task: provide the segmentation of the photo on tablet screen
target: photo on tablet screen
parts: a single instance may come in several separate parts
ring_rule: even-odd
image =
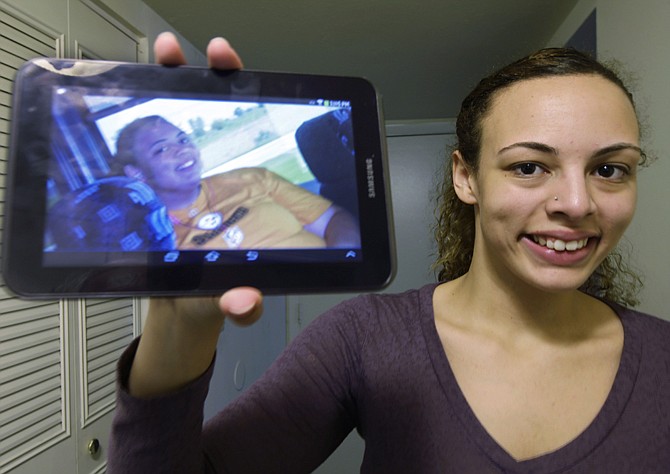
[[[93,258],[101,263],[128,262],[150,251],[164,251],[167,264],[192,250],[206,252],[202,258],[212,261],[226,259],[226,251],[246,251],[245,256],[252,259],[256,250],[347,249],[350,258],[361,248],[351,112],[346,100],[314,99],[297,104],[285,100],[271,101],[210,100],[166,97],[75,87],[54,88],[52,134],[53,159],[49,172],[44,243],[45,265],[76,265]],[[329,235],[325,229],[330,222],[343,222],[335,235]]]

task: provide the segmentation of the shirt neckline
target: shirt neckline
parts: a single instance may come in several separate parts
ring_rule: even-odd
[[[602,443],[621,416],[633,390],[640,363],[641,341],[631,324],[629,311],[618,305],[606,302],[615,312],[622,322],[624,334],[624,342],[619,366],[609,393],[602,407],[592,422],[574,439],[558,449],[531,459],[517,461],[494,440],[475,416],[458,384],[440,340],[435,323],[433,304],[433,294],[438,285],[430,285],[423,288],[422,309],[423,332],[429,351],[429,355],[438,379],[449,402],[447,409],[453,411],[466,434],[489,459],[503,471],[523,473],[538,472],[559,472],[577,464],[597,448]]]

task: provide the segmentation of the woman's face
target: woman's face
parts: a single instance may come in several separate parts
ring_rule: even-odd
[[[202,169],[202,165],[197,147],[191,141],[185,132],[166,121],[159,120],[152,124],[145,127],[137,134],[133,147],[137,167],[141,173],[143,178],[156,192],[167,191],[190,191],[199,185]]]
[[[522,282],[545,292],[579,288],[615,246],[632,219],[636,203],[636,169],[641,156],[636,115],[627,97],[616,85],[594,74],[524,80],[499,93],[483,122],[480,162],[477,175],[468,174],[464,199],[475,205],[476,233],[473,266],[481,266],[504,281],[515,285]]]

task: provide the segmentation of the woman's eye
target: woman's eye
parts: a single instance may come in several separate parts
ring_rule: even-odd
[[[537,164],[533,163],[522,163],[513,167],[513,170],[518,174],[524,176],[531,176],[539,174],[544,172],[543,168]]]
[[[619,166],[614,165],[610,164],[604,164],[596,168],[595,172],[599,177],[609,179],[620,179],[628,174],[626,170]]]
[[[168,150],[168,146],[162,145],[164,146],[155,147],[152,152],[152,155],[155,156],[159,156],[164,153]]]

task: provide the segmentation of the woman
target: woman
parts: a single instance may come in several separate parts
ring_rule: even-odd
[[[326,199],[311,193],[262,168],[243,168],[201,179],[202,165],[199,150],[185,132],[160,116],[147,116],[135,120],[122,129],[117,140],[117,153],[114,164],[119,173],[148,183],[166,206],[176,235],[177,249],[304,248],[335,247],[356,248],[360,246],[358,227],[352,216]]]
[[[399,295],[363,296],[333,308],[301,333],[260,380],[200,430],[200,420],[218,333],[225,316],[240,322],[251,322],[260,312],[260,296],[253,289],[233,289],[217,301],[153,299],[144,335],[124,356],[120,364],[121,390],[110,452],[110,472],[161,472],[311,472],[355,427],[367,443],[361,472],[399,473],[416,472],[496,473],[501,472],[658,472],[670,466],[670,323],[619,306],[618,267],[606,261],[633,216],[636,199],[636,171],[642,159],[636,114],[629,94],[616,76],[596,62],[567,50],[545,50],[511,65],[483,80],[464,102],[457,124],[458,147],[452,156],[440,223],[441,283]],[[239,61],[223,40],[214,41],[209,54],[215,67],[241,67]],[[163,62],[179,62],[178,49],[172,38],[161,37],[156,45]]]

